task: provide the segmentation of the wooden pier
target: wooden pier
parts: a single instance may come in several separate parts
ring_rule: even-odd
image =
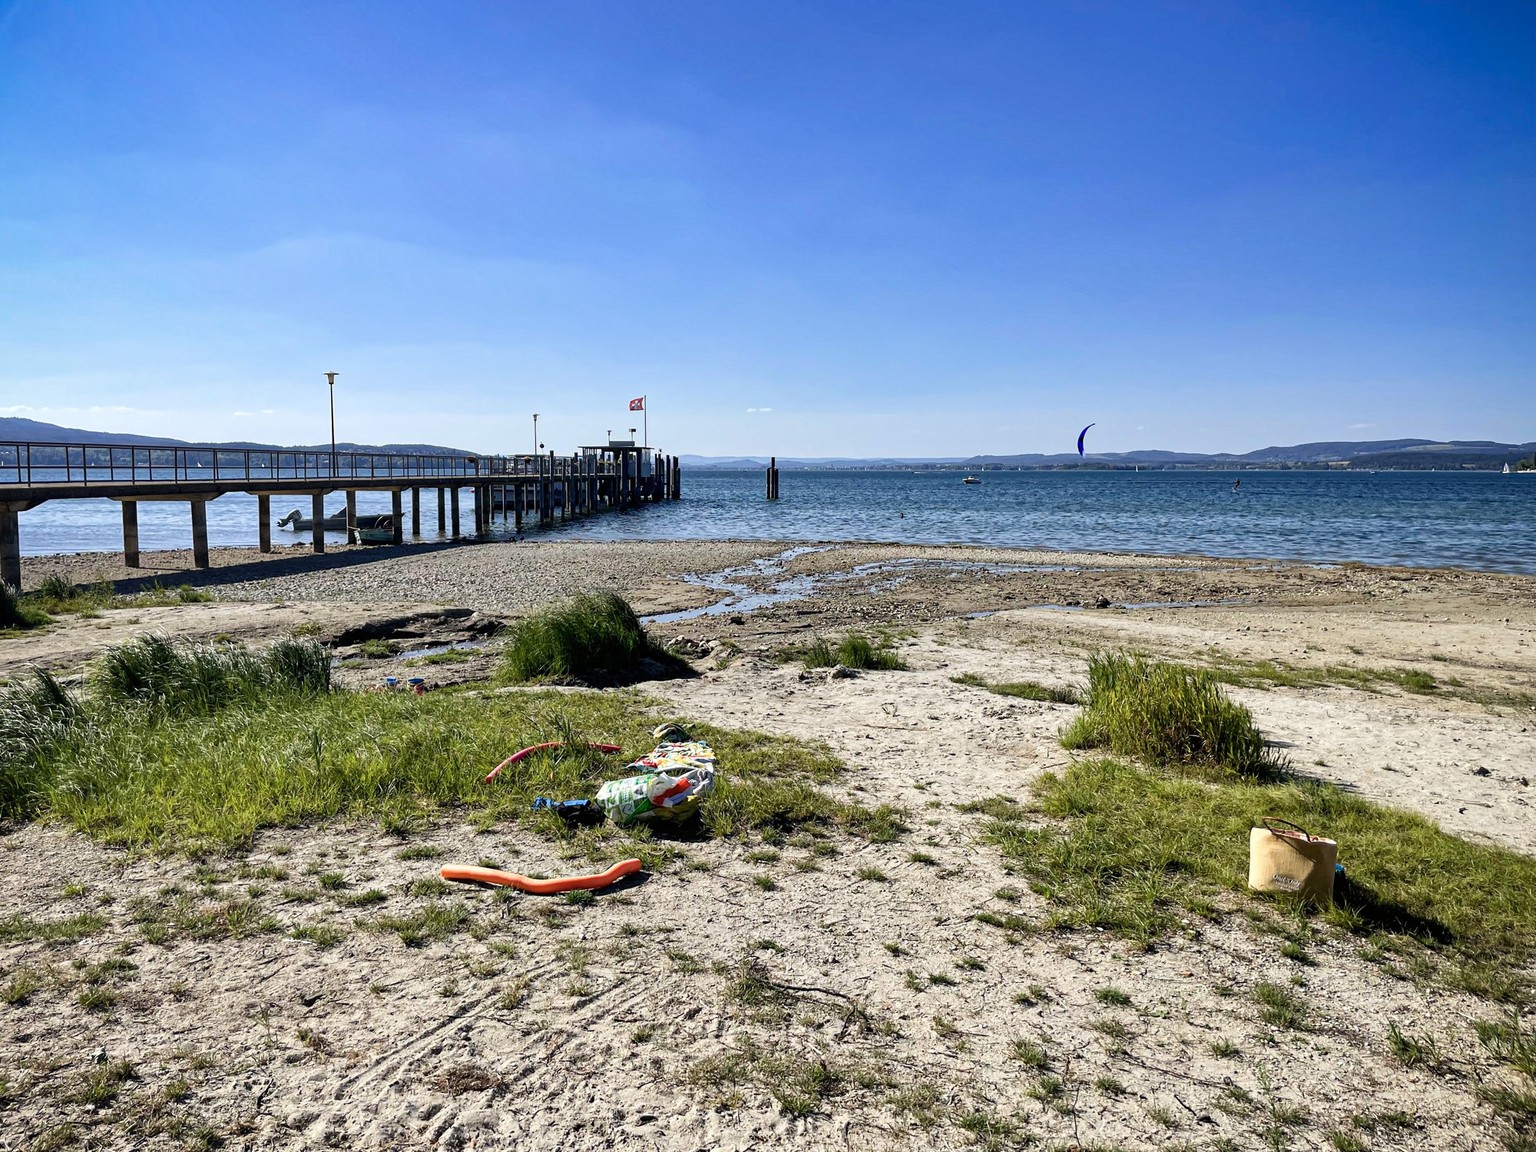
[[[469,491],[473,537],[488,535],[497,513],[520,529],[528,520],[539,524],[681,498],[681,477],[677,459],[627,440],[583,447],[570,456],[544,455],[481,456],[242,449],[185,446],[0,443],[0,581],[21,588],[21,514],[51,500],[110,498],[121,505],[124,562],[131,567],[139,566],[138,504],[145,501],[178,501],[188,503],[195,566],[209,567],[206,502],[235,492],[256,496],[258,504],[258,539],[261,552],[271,552],[272,497],[311,497],[311,539],[314,552],[325,552],[325,498],[338,490],[346,495],[346,527],[356,527],[356,493],[367,491],[391,493],[393,543],[405,543],[404,497],[410,495],[410,536],[421,538],[421,491],[436,489],[436,534],[462,539],[461,492]]]

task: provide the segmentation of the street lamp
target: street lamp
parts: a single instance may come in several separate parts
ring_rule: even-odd
[[[329,389],[330,401],[331,447],[331,473],[334,478],[337,472],[337,456],[334,403],[334,383],[338,372],[326,372]]]
[[[538,454],[539,443],[538,432],[537,430],[539,415],[535,412],[532,417],[533,421],[533,431],[534,455]]]

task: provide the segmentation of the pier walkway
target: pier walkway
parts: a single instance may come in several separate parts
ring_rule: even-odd
[[[234,492],[257,497],[260,551],[271,552],[272,496],[311,496],[311,536],[314,552],[325,552],[325,496],[338,491],[346,493],[345,525],[350,540],[357,525],[356,492],[380,491],[392,494],[392,515],[388,518],[395,545],[405,542],[404,495],[410,493],[410,536],[421,538],[421,490],[436,490],[437,534],[461,538],[460,495],[470,491],[473,535],[487,534],[497,511],[521,528],[526,516],[540,523],[681,498],[678,460],[631,441],[611,441],[606,445],[585,447],[571,455],[442,455],[124,444],[0,443],[0,581],[21,588],[20,514],[51,500],[107,498],[121,503],[124,563],[139,566],[138,503],[145,501],[182,501],[189,504],[194,564],[209,567],[206,502]]]

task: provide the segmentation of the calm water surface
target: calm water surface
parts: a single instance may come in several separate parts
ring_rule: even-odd
[[[600,515],[551,530],[553,537],[587,539],[740,539],[970,544],[1036,548],[1439,566],[1536,573],[1536,476],[1483,473],[1223,472],[982,472],[980,485],[963,485],[957,472],[782,472],[780,501],[764,502],[761,473],[684,471],[684,500],[622,515]],[[120,549],[119,508],[109,501],[52,502],[21,515],[22,545],[26,554]],[[211,545],[254,545],[257,539],[255,498],[227,496],[207,505]],[[140,504],[141,548],[189,548],[190,523],[187,505]],[[387,494],[359,494],[360,512],[388,512]],[[435,492],[423,491],[423,529],[435,535]],[[308,537],[274,529],[274,542],[299,543]],[[274,517],[289,510],[275,497]],[[341,507],[340,494],[327,507]]]

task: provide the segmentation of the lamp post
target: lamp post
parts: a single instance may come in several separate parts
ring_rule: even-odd
[[[539,415],[535,412],[532,417],[533,421],[533,432],[534,456],[538,455],[539,440],[537,431]]]
[[[330,405],[331,445],[331,476],[335,476],[337,472],[337,456],[334,403],[334,383],[338,372],[326,372],[329,389]]]

